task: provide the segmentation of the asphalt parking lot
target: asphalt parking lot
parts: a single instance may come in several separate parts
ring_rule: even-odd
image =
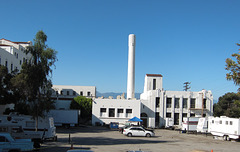
[[[191,134],[184,134],[177,131],[160,129],[155,129],[155,137],[129,137],[125,136],[118,131],[109,129],[104,127],[95,127],[90,126],[86,127],[79,127],[67,129],[57,128],[58,142],[53,142],[49,141],[44,143],[41,148],[39,152],[65,152],[71,148],[78,149],[87,149],[91,150],[95,152],[121,152],[134,151],[141,150],[147,152],[211,152],[211,150],[214,152],[225,152],[227,151],[232,152],[236,152],[240,151],[240,142],[236,142],[219,140],[213,139],[213,137],[211,136]],[[69,142],[69,135],[71,140]]]

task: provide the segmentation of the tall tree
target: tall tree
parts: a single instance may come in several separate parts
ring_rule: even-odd
[[[238,93],[226,93],[226,94],[220,97],[218,103],[214,104],[214,116],[226,116],[235,118],[239,118],[240,116],[240,94]]]
[[[226,61],[226,67],[225,69],[229,71],[230,72],[226,74],[227,81],[228,80],[233,80],[234,84],[239,86],[240,84],[240,52],[232,54],[232,57],[236,59],[234,60],[230,58],[227,58]],[[239,47],[240,45],[239,43],[238,43],[237,44]],[[240,91],[240,88],[237,90]]]
[[[15,87],[19,89],[19,91],[22,96],[22,100],[27,102],[29,106],[29,112],[35,119],[39,117],[44,117],[45,111],[49,111],[53,106],[53,102],[50,97],[51,95],[51,90],[52,84],[51,80],[52,68],[57,60],[56,56],[57,52],[53,49],[49,48],[46,44],[47,39],[47,35],[43,31],[39,31],[36,35],[34,40],[34,44],[32,46],[28,46],[25,51],[26,54],[31,53],[31,59],[27,62],[23,63],[21,72],[15,77],[12,81]]]
[[[70,109],[78,109],[82,112],[81,113],[80,117],[84,119],[90,119],[92,115],[92,100],[91,98],[87,98],[83,96],[78,96],[76,97],[75,97],[73,101],[72,101],[70,105]]]

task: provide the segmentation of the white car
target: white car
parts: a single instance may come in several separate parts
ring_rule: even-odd
[[[143,136],[150,137],[155,136],[155,132],[154,134],[153,130],[148,130],[142,127],[138,126],[131,126],[131,127],[124,129],[123,134],[129,137],[134,136]]]

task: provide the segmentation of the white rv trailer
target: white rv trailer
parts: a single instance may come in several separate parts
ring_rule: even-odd
[[[197,128],[197,132],[204,133],[208,133],[208,117],[203,117],[198,120]]]
[[[224,116],[220,116],[222,117],[209,117],[208,121],[209,121],[208,131],[214,136],[224,137],[222,138],[226,140],[236,139],[240,139],[240,118],[231,118]]]
[[[165,128],[173,128],[174,124],[174,122],[173,118],[166,118]]]
[[[199,121],[200,117],[185,117],[183,118],[182,129],[184,131],[196,131],[197,129],[198,119]]]
[[[32,116],[27,115],[23,115],[11,114],[9,115],[1,115],[0,118],[0,125],[7,125],[11,126],[12,125],[16,125],[21,126],[24,132],[30,132],[28,133],[35,132],[36,128],[36,123]],[[39,116],[38,121],[38,133],[40,133],[42,138],[45,139],[49,139],[56,140],[56,128],[54,125],[54,121],[52,117],[50,117],[40,118]]]

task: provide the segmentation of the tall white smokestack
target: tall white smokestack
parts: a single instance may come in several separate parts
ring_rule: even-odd
[[[129,48],[128,53],[128,71],[127,88],[127,99],[133,99],[135,96],[135,39],[136,39],[134,34],[130,34],[129,37],[128,50]]]

